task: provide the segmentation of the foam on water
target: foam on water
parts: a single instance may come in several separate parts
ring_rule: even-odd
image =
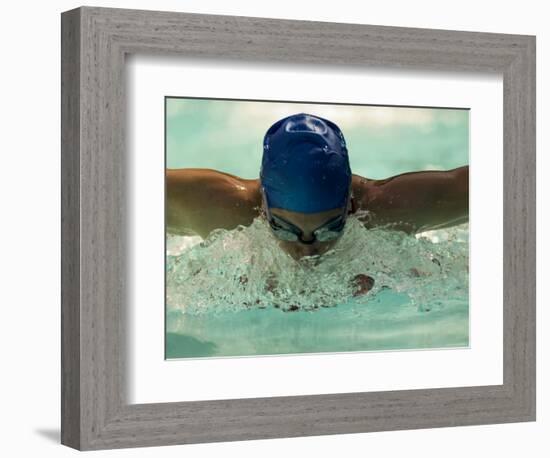
[[[428,311],[434,308],[441,308],[450,301],[468,301],[468,224],[414,236],[398,231],[379,229],[366,229],[355,216],[348,219],[344,233],[334,249],[323,255],[304,258],[298,263],[280,248],[264,220],[258,217],[249,227],[240,226],[231,231],[220,229],[213,231],[205,241],[197,237],[167,237],[167,312],[197,315],[251,309],[274,308],[282,310],[309,311],[351,302],[368,304],[384,289],[408,295],[414,311]],[[360,273],[374,278],[374,286],[369,293],[354,297],[353,278]]]

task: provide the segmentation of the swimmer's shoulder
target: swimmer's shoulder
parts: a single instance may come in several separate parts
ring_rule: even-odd
[[[354,209],[357,210],[362,209],[366,209],[374,193],[377,182],[377,180],[372,179],[357,175],[352,173],[352,195],[354,202]]]
[[[259,208],[261,201],[260,180],[257,178],[253,179],[243,178],[227,172],[223,172],[210,169],[206,169],[213,179],[218,178],[222,186],[226,187],[228,192],[232,192],[238,200],[240,200],[250,208]]]
[[[232,229],[240,225],[250,225],[259,213],[259,187],[256,180],[245,179],[229,173],[212,169],[200,168],[186,168],[184,169],[168,169],[166,173],[166,194],[167,228],[169,232],[174,233],[190,232],[205,237],[213,230],[219,228]]]
[[[166,169],[166,176],[169,185],[172,184],[191,185],[195,184],[208,185],[208,184],[215,185],[223,184],[228,179],[239,180],[240,178],[234,175],[213,169],[207,168],[181,168],[177,169]]]
[[[226,201],[235,204],[239,203],[243,206],[253,208],[261,203],[261,198],[259,183],[259,179],[249,179],[240,177],[230,173],[208,168],[183,168],[179,169],[167,169],[166,174],[168,193],[173,192],[180,194],[180,198],[186,195],[188,204],[208,201],[213,202],[217,201],[221,202]]]

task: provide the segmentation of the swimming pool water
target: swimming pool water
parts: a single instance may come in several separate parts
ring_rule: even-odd
[[[345,232],[335,248],[320,259],[316,256],[298,263],[280,249],[263,220],[259,217],[248,227],[241,226],[231,231],[217,229],[207,239],[167,236],[166,306],[166,358],[177,358],[267,355],[279,354],[463,347],[469,345],[468,262],[469,256],[468,225],[411,236],[398,231],[368,230],[355,218],[350,217]],[[374,278],[374,288],[366,294],[354,296],[353,278],[360,273]]]

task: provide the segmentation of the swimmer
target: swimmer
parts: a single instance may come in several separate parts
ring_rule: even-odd
[[[204,238],[214,229],[221,228],[231,230],[240,225],[249,226],[258,215],[264,218],[280,247],[297,261],[305,256],[322,255],[335,246],[342,234],[348,217],[357,217],[367,228],[384,227],[413,234],[424,231],[448,227],[468,221],[469,167],[465,166],[446,171],[413,171],[380,180],[371,179],[352,174],[349,163],[347,146],[342,133],[336,124],[326,119],[306,113],[299,113],[281,119],[268,128],[263,141],[263,155],[258,179],[246,179],[217,170],[200,168],[168,169],[166,173],[166,195],[167,233],[179,235],[198,235]],[[364,291],[372,286],[364,279],[360,282]]]

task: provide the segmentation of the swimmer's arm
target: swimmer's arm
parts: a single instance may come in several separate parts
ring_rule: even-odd
[[[469,217],[469,167],[465,166],[446,171],[424,171],[404,173],[384,180],[371,180],[354,176],[354,192],[358,194],[357,204],[359,208],[369,210],[369,215],[364,220],[366,227],[388,226],[387,227],[413,233],[448,227],[467,222]]]
[[[182,235],[199,235],[204,238],[213,230],[219,228],[232,229],[240,225],[250,225],[258,213],[255,206],[259,203],[257,197],[257,180],[251,180],[243,179],[233,175],[211,169],[191,168],[183,169],[167,169],[166,174],[166,227],[168,233]]]

